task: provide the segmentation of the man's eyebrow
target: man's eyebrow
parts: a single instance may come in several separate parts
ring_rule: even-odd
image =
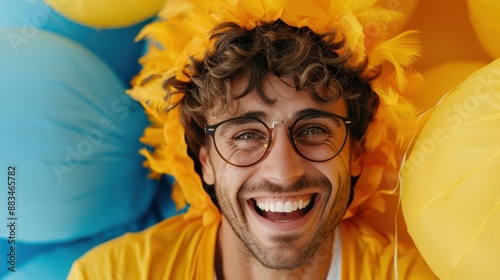
[[[290,121],[293,121],[304,116],[314,114],[320,114],[327,113],[332,114],[333,112],[326,111],[312,108],[308,108],[297,111],[294,115],[294,119]],[[240,115],[239,117],[246,118],[257,119],[263,121],[269,121],[269,119],[268,114],[267,114],[263,111],[249,111]]]
[[[246,118],[256,119],[261,120],[265,120],[267,119],[267,115],[265,112],[261,111],[249,111],[240,115],[239,117]]]
[[[316,114],[322,114],[326,113],[329,114],[333,114],[333,112],[326,111],[312,108],[307,108],[296,112],[295,115],[295,120],[296,120],[307,115]]]

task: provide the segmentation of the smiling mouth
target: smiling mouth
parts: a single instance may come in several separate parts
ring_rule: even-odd
[[[306,195],[294,197],[266,198],[255,198],[251,199],[253,203],[252,204],[256,212],[263,217],[274,222],[280,223],[291,222],[304,216],[309,213],[314,206],[315,202],[316,194],[309,194],[311,195]]]

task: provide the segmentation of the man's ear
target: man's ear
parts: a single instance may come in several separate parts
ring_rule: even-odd
[[[351,163],[350,161],[351,167],[351,175],[352,177],[356,177],[360,175],[362,170],[362,165],[363,149],[361,144],[360,141],[353,141],[353,144],[351,150],[351,157],[350,155]]]
[[[199,159],[202,167],[203,181],[208,185],[214,185],[215,183],[215,175],[214,171],[213,166],[210,160],[207,148],[206,146],[202,146],[200,149],[199,154]]]

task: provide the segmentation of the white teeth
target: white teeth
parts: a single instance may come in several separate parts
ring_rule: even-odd
[[[286,201],[286,203],[284,205],[284,212],[289,213],[293,211],[292,208],[292,202],[288,201]]]
[[[284,212],[284,210],[283,203],[280,201],[276,203],[275,211],[278,212]]]
[[[260,210],[265,211],[284,213],[289,213],[306,207],[310,204],[311,200],[310,198],[309,198],[304,201],[303,199],[297,200],[299,201],[286,200],[285,202],[281,201],[268,201],[264,202],[256,201],[256,205]]]

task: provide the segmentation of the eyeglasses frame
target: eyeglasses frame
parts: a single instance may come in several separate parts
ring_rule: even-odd
[[[276,124],[287,124],[287,121],[273,121],[271,129],[264,121],[257,118],[247,117],[236,117],[234,118],[230,118],[212,125],[204,125],[204,130],[206,134],[210,135],[213,141],[214,146],[219,156],[227,163],[237,167],[248,167],[256,164],[263,160],[269,152],[272,146],[273,138],[273,131]],[[292,124],[293,125],[287,127],[290,141],[295,151],[302,157],[310,161],[315,162],[323,162],[328,161],[338,156],[343,149],[347,141],[349,130],[351,127],[355,126],[355,120],[352,118],[340,116],[332,113],[323,112],[319,113],[308,114],[296,119]],[[217,145],[215,138],[215,133],[217,128],[221,125],[227,122],[237,120],[239,119],[249,119],[257,121],[263,124],[266,128],[270,136],[268,140],[268,146],[265,153],[255,162],[250,164],[241,165],[235,164],[230,162],[222,156]],[[340,119],[344,124],[346,131],[345,137],[340,148],[333,156],[324,160],[313,160],[303,155],[296,146],[293,135],[293,129],[298,122],[303,119],[314,115],[324,116],[328,116]]]

